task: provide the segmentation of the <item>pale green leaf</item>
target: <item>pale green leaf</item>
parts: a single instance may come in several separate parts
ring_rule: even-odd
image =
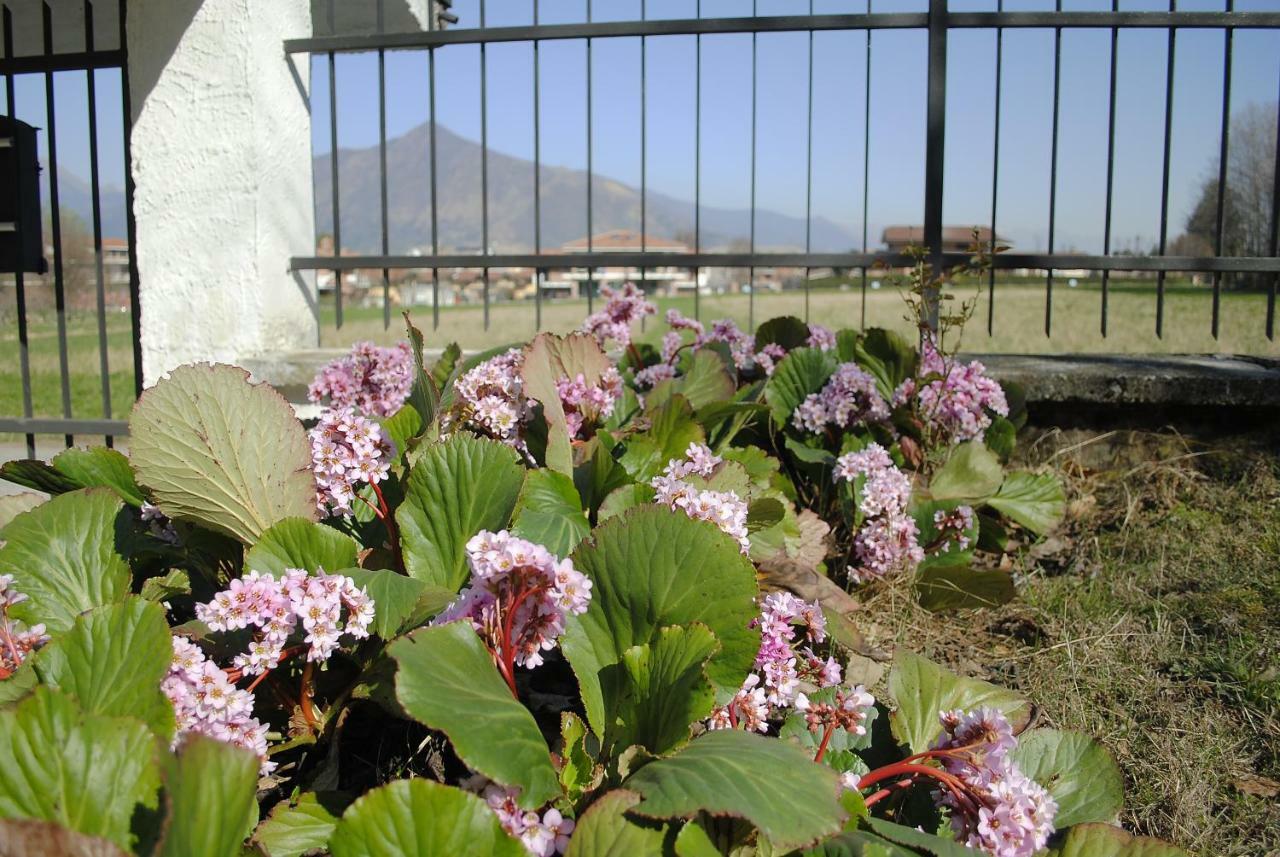
[[[571,476],[573,472],[572,456],[564,411],[555,383],[562,378],[575,378],[581,373],[587,385],[594,385],[603,373],[614,366],[594,338],[586,334],[576,333],[563,337],[549,333],[541,333],[525,347],[522,371],[523,389],[526,396],[541,403],[548,430],[546,467]]]
[[[254,752],[200,735],[188,735],[183,740],[176,755],[169,757],[165,767],[165,790],[168,802],[168,815],[157,857],[239,857],[244,839],[248,836],[256,817],[255,791],[258,779],[259,760]]]
[[[837,774],[787,742],[737,730],[715,730],[702,735],[676,754],[647,764],[627,779],[623,787],[638,792],[644,800],[633,811],[653,818],[691,818],[700,812],[743,818],[755,825],[781,851],[800,848],[840,830],[846,814],[838,800]]]
[[[142,504],[145,498],[136,481],[128,458],[117,450],[104,447],[69,448],[54,456],[51,462],[53,468],[81,487],[105,487],[113,489],[127,502],[136,507]]]
[[[474,770],[502,784],[521,787],[520,804],[526,807],[539,807],[559,793],[559,786],[548,748],[530,712],[514,697],[493,663],[493,659],[469,623],[460,621],[421,629],[393,642],[387,649],[397,663],[396,694],[402,708],[420,722],[447,735],[459,757]]]
[[[291,517],[316,519],[315,482],[310,469],[310,449],[305,431],[285,399],[268,386],[250,384],[246,370],[224,365],[197,364],[180,367],[141,395],[130,417],[130,453],[139,482],[149,489],[157,506],[170,518],[189,521],[253,544],[273,523]]]
[[[946,554],[942,554],[930,563],[921,567],[916,573],[915,586],[920,603],[925,609],[936,612],[948,610],[997,607],[1014,599],[1016,590],[1012,574],[1000,569],[982,569],[970,567],[967,557],[959,555],[953,558],[957,564],[949,565],[941,561],[949,558]]]
[[[558,557],[566,557],[588,532],[590,528],[577,490],[571,477],[559,472],[547,469],[538,469],[527,472],[514,513],[512,532],[520,537],[541,545]]]
[[[409,473],[405,499],[396,512],[408,574],[429,584],[456,592],[467,579],[465,544],[480,530],[499,531],[507,526],[524,480],[524,471],[511,448],[500,443],[460,433],[443,442],[429,446]]]
[[[579,716],[567,711],[561,713],[561,743],[558,755],[560,759],[559,781],[565,794],[572,801],[576,801],[582,794],[595,788],[599,783],[603,775],[603,769],[587,750],[586,743],[588,732],[585,724]]]
[[[793,411],[808,395],[819,392],[837,368],[837,358],[832,352],[807,347],[793,350],[777,364],[775,371],[765,384],[764,396],[776,425],[783,428],[789,424]]]
[[[0,531],[21,513],[29,511],[45,502],[48,497],[32,492],[20,492],[0,496]]]
[[[565,857],[670,857],[675,854],[673,843],[676,834],[670,825],[627,814],[641,799],[636,793],[624,790],[613,790],[596,801],[578,821]]]
[[[897,388],[903,381],[915,375],[919,356],[913,345],[896,332],[880,328],[870,328],[858,338],[854,347],[854,360],[876,379],[878,390],[886,400],[890,399]]]
[[[876,834],[897,844],[911,848],[914,852],[935,857],[981,857],[983,853],[958,843],[952,839],[942,837],[869,815],[863,822]]]
[[[933,477],[929,485],[929,492],[933,499],[978,502],[990,498],[1000,486],[1004,476],[998,457],[979,440],[971,440],[956,446],[945,464]]]
[[[1151,837],[1136,837],[1117,827],[1100,823],[1088,823],[1075,826],[1068,830],[1063,840],[1048,851],[1048,857],[1188,857],[1187,852],[1169,843]]]
[[[356,565],[359,546],[351,537],[333,528],[312,521],[295,518],[289,518],[271,525],[246,553],[244,564],[246,570],[268,573],[279,580],[289,568],[314,572],[322,569],[329,573]]]
[[[1047,789],[1059,806],[1053,824],[1060,829],[1087,822],[1112,822],[1123,807],[1124,791],[1123,778],[1116,764],[1104,747],[1085,734],[1046,728],[1041,728],[1022,733],[1012,757],[1021,771]]]
[[[980,680],[958,676],[927,660],[903,649],[898,649],[888,681],[889,696],[896,706],[891,720],[895,737],[914,753],[927,750],[941,731],[939,713],[955,709],[970,710],[985,706],[1000,709],[1013,724],[1015,733],[1025,727],[1030,715],[1030,705],[1014,692]]]
[[[707,717],[714,706],[715,694],[703,666],[718,648],[718,643],[710,630],[700,622],[681,626],[662,628],[651,643],[635,646],[623,652],[622,661],[625,677],[616,707],[616,715],[605,735],[606,752],[638,744],[657,756],[680,747],[688,740],[691,725]]]
[[[425,779],[395,781],[366,793],[348,808],[334,830],[328,846],[334,857],[457,857],[528,857],[524,847],[502,829],[497,816],[482,799],[465,791]]]
[[[695,410],[712,404],[730,399],[734,394],[736,386],[719,355],[710,349],[701,349],[693,354],[681,376],[671,382],[671,393],[682,395]]]
[[[343,811],[350,804],[350,798],[334,793],[305,792],[294,799],[277,804],[266,819],[256,828],[252,841],[268,857],[299,857],[310,852],[325,850],[331,835]]]
[[[428,585],[419,580],[388,570],[369,570],[357,568],[343,568],[339,573],[352,579],[356,585],[367,593],[374,602],[374,619],[370,630],[384,640],[390,640],[397,635],[414,612],[421,598],[427,593]]]
[[[1065,512],[1066,500],[1061,481],[1053,474],[1035,474],[1024,471],[1016,471],[1007,476],[997,492],[987,501],[990,506],[1038,535],[1042,535],[1053,529],[1061,520]]]
[[[14,607],[13,614],[29,623],[43,622],[52,634],[67,630],[77,615],[88,609],[119,600],[129,591],[131,580],[129,568],[114,547],[118,521],[124,502],[111,490],[100,488],[80,490],[58,496],[13,519],[0,534],[5,543],[0,549],[0,574],[12,574],[15,587],[30,599]]]
[[[705,437],[702,427],[696,421],[688,401],[681,395],[673,395],[669,400],[656,407],[647,410],[645,415],[651,424],[648,430],[627,439],[626,450],[620,460],[621,465],[635,482],[647,483],[664,469],[670,460],[683,458],[690,443],[702,443]]]
[[[141,597],[158,603],[167,601],[172,598],[191,594],[190,573],[183,569],[170,569],[165,575],[149,578],[143,582],[140,592]]]
[[[640,483],[632,483],[620,487],[611,492],[599,507],[598,518],[600,522],[619,515],[633,508],[654,502],[655,492],[651,485]]]

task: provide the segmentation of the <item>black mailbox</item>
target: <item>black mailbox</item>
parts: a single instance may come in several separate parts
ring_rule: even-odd
[[[48,269],[43,254],[42,223],[40,204],[39,177],[40,168],[37,155],[36,128],[6,116],[0,116],[0,189],[0,260],[0,273],[14,273],[19,272],[43,273]]]

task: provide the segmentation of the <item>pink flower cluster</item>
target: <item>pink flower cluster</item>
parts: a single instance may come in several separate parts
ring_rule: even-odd
[[[20,667],[30,652],[47,643],[50,638],[45,632],[45,626],[41,623],[28,627],[8,616],[10,608],[27,600],[28,596],[13,587],[13,575],[3,574],[0,578],[0,679],[6,678]]]
[[[523,393],[523,382],[521,374],[523,359],[522,350],[514,348],[481,363],[464,374],[455,383],[454,390],[459,402],[466,408],[466,420],[483,433],[506,444],[523,450],[524,445],[520,430],[532,414]]]
[[[968,548],[970,544],[968,533],[974,527],[974,513],[972,507],[964,504],[950,510],[940,509],[934,512],[933,522],[937,530],[935,542],[939,544],[938,551],[947,552],[954,545],[959,552]]]
[[[328,410],[323,413],[317,425],[310,430],[312,466],[317,488],[316,502],[321,514],[350,515],[358,486],[363,483],[376,484],[387,477],[394,448],[389,438],[384,436],[380,424],[348,410]]]
[[[571,559],[558,559],[540,545],[512,536],[506,531],[495,532],[481,531],[467,542],[466,551],[472,574],[470,583],[432,623],[439,624],[465,619],[470,622],[500,664],[500,671],[513,666],[536,667],[543,662],[542,652],[553,649],[564,630],[566,615],[586,613],[591,599],[591,580],[574,568]]]
[[[981,440],[991,423],[990,413],[1007,416],[1010,409],[1003,389],[997,381],[986,375],[985,367],[978,361],[963,363],[956,361],[949,364],[930,341],[926,340],[921,350],[920,377],[926,381],[918,391],[919,415],[930,427],[949,444],[975,439]]]
[[[875,379],[854,362],[841,364],[819,393],[811,394],[796,408],[792,418],[795,428],[812,433],[821,433],[829,425],[842,429],[849,429],[861,424],[887,420],[890,415],[889,406],[877,389]]]
[[[808,347],[826,351],[835,349],[837,345],[836,335],[831,329],[823,325],[811,323],[808,325],[809,331],[809,336],[806,343]]]
[[[567,850],[571,834],[575,828],[575,821],[566,818],[554,807],[548,808],[540,815],[535,811],[521,809],[517,803],[519,789],[498,785],[478,775],[462,783],[463,787],[473,791],[477,791],[497,816],[504,830],[519,841],[533,857],[552,857],[556,854],[562,854]]]
[[[253,751],[260,758],[260,773],[265,776],[277,766],[267,758],[266,726],[252,716],[255,700],[251,692],[236,688],[225,671],[208,659],[197,645],[185,638],[176,636],[172,638],[172,661],[161,688],[175,709],[177,731],[172,745],[176,747],[186,734],[197,733]]]
[[[329,407],[337,410],[354,409],[364,414],[379,417],[390,416],[400,409],[410,392],[413,384],[413,360],[409,345],[403,342],[391,347],[379,347],[370,342],[359,342],[354,345],[350,354],[322,367],[309,387],[308,398],[313,402],[329,401]]]
[[[762,599],[760,616],[751,623],[761,631],[761,642],[753,668],[733,700],[713,711],[708,724],[710,729],[741,728],[751,731],[767,731],[769,717],[778,709],[793,707],[802,711],[810,710],[810,701],[801,688],[805,685],[818,688],[834,687],[841,682],[841,668],[835,658],[820,658],[811,647],[826,640],[826,623],[819,602],[808,603],[787,592],[771,592]]]
[[[682,511],[692,519],[710,521],[737,541],[743,554],[749,554],[750,544],[747,528],[747,503],[734,491],[725,492],[699,489],[685,480],[692,477],[710,478],[723,460],[704,445],[693,442],[687,448],[684,459],[671,459],[662,473],[653,478],[650,484],[655,490],[655,502]]]
[[[860,582],[880,577],[894,571],[913,568],[923,559],[924,554],[917,541],[918,527],[907,511],[911,493],[911,479],[894,465],[887,451],[878,444],[872,443],[862,450],[841,455],[837,460],[833,476],[836,481],[848,481],[854,484],[858,509],[864,520],[854,542],[855,552],[860,565],[848,569],[852,578]]]
[[[318,571],[313,576],[301,569],[286,569],[280,579],[253,570],[240,579],[232,580],[229,588],[216,594],[211,602],[196,605],[196,617],[214,631],[232,631],[253,626],[258,632],[248,651],[237,655],[232,663],[245,674],[261,674],[278,666],[288,639],[300,623],[305,634],[308,661],[325,661],[337,647],[340,636],[344,633],[355,639],[367,638],[375,607],[373,600],[348,577]],[[341,619],[344,606],[347,613],[345,624]]]
[[[1045,848],[1054,828],[1057,804],[1044,788],[1021,772],[1009,756],[1017,743],[1009,723],[1002,713],[994,709],[981,708],[968,712],[957,710],[939,712],[943,731],[933,749],[958,751],[941,757],[944,768],[964,784],[967,789],[959,794],[946,788],[934,792],[935,801],[950,810],[951,825],[958,841],[996,857],[1030,857]]]
[[[617,400],[622,394],[622,379],[615,367],[611,366],[605,370],[594,384],[587,384],[584,374],[580,373],[574,378],[562,377],[555,383],[566,418],[567,428],[571,437],[579,437],[585,425],[599,424],[611,415]]]
[[[609,286],[600,286],[599,294],[606,299],[605,306],[585,319],[581,330],[593,336],[603,348],[609,340],[614,340],[625,348],[632,342],[632,324],[644,316],[656,314],[657,307],[646,298],[642,290],[629,282],[616,290]]]

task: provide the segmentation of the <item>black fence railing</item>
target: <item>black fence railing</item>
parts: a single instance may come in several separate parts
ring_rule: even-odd
[[[111,446],[113,437],[127,433],[127,423],[118,416],[142,389],[139,300],[132,209],[130,157],[130,118],[124,0],[84,0],[81,11],[59,3],[58,14],[79,18],[72,27],[56,15],[49,2],[0,3],[3,52],[0,57],[7,120],[39,125],[44,141],[39,157],[44,186],[42,204],[48,222],[27,223],[18,205],[16,218],[0,227],[16,234],[20,246],[24,229],[41,229],[48,271],[0,269],[0,386],[21,382],[20,416],[0,413],[0,442],[8,435],[22,436],[28,458],[37,455],[37,435],[61,435],[66,446],[72,446],[76,435],[99,435]],[[124,189],[103,189],[104,141],[117,132],[122,137],[108,148],[123,155],[123,164],[111,165],[123,178]],[[0,176],[0,192],[12,200],[25,165],[15,156],[12,175]],[[59,124],[81,109],[86,112],[73,123],[87,139],[59,139]],[[86,177],[64,170],[69,152],[87,150]],[[83,212],[70,214],[64,179],[86,182],[76,193]],[[58,92],[68,97],[67,83],[83,89],[83,99],[72,97],[72,107],[60,106]],[[106,192],[116,193],[117,207],[104,213],[103,199]],[[104,226],[108,216],[122,234],[107,235]],[[109,31],[113,45],[100,44],[104,23]],[[42,49],[33,51],[37,34]]]
[[[862,31],[868,40],[864,134],[870,136],[871,36],[874,31],[911,29],[927,32],[927,97],[922,244],[930,248],[934,266],[955,264],[967,255],[946,251],[943,238],[944,154],[947,120],[947,52],[949,35],[958,30],[986,29],[995,31],[995,118],[989,235],[995,249],[1000,182],[1001,74],[1004,30],[1033,28],[1052,29],[1054,50],[1047,252],[1015,252],[996,255],[987,285],[987,329],[993,332],[997,271],[1031,269],[1044,277],[1043,331],[1049,336],[1053,326],[1055,272],[1076,269],[1100,275],[1100,334],[1107,336],[1112,272],[1134,272],[1155,278],[1155,333],[1164,334],[1166,277],[1171,272],[1205,275],[1212,283],[1211,332],[1218,339],[1224,276],[1250,275],[1266,289],[1265,336],[1274,342],[1277,282],[1280,276],[1276,234],[1280,216],[1280,169],[1275,170],[1268,254],[1244,256],[1224,254],[1225,199],[1231,114],[1233,34],[1244,29],[1280,30],[1280,11],[1236,11],[1228,0],[1225,12],[1179,11],[1173,1],[1168,11],[1108,11],[1086,12],[1052,11],[1013,11],[975,12],[949,11],[947,0],[928,0],[928,11],[864,13],[704,18],[677,20],[646,19],[626,21],[593,21],[590,0],[582,23],[539,24],[539,0],[532,0],[532,26],[485,26],[485,0],[479,0],[479,26],[390,33],[333,34],[286,41],[286,52],[327,58],[329,76],[330,170],[334,255],[298,255],[291,260],[292,269],[331,272],[336,326],[344,324],[343,271],[381,271],[384,325],[390,325],[390,271],[431,270],[433,322],[440,324],[440,269],[469,269],[482,271],[484,326],[488,330],[490,309],[489,272],[501,268],[531,268],[536,286],[534,324],[542,327],[543,272],[567,264],[564,256],[548,258],[542,245],[539,81],[539,43],[560,40],[583,41],[586,47],[586,205],[587,235],[585,252],[574,252],[571,264],[586,271],[588,312],[593,296],[594,271],[599,268],[681,266],[697,271],[704,268],[747,268],[753,285],[758,268],[792,266],[860,272],[865,323],[867,269],[877,264],[900,265],[907,261],[903,254],[874,252],[866,243],[868,146],[863,147],[862,252],[811,254],[813,98],[812,37],[820,31]],[[756,252],[757,36],[781,32],[809,33],[806,223],[804,253]],[[1225,39],[1217,202],[1212,255],[1169,255],[1170,142],[1173,136],[1174,73],[1178,32],[1191,29],[1220,31]],[[751,34],[751,223],[747,252],[706,252],[701,244],[702,37],[730,33]],[[1105,223],[1102,254],[1056,253],[1063,30],[1110,30]],[[1113,252],[1118,33],[1134,29],[1168,31],[1158,248],[1150,255]],[[694,221],[692,253],[653,252],[645,246],[646,146],[644,131],[648,108],[645,74],[646,44],[652,38],[693,35],[696,44]],[[640,151],[641,247],[635,252],[616,252],[591,246],[593,235],[592,51],[609,39],[640,38]],[[511,42],[531,43],[534,116],[534,247],[532,253],[491,253],[489,243],[486,45]],[[480,254],[441,253],[435,163],[436,89],[435,52],[458,45],[478,45],[480,62],[482,239]],[[432,144],[431,191],[432,252],[419,255],[388,254],[385,53],[394,50],[424,50],[428,53]],[[376,50],[379,64],[378,98],[381,109],[381,255],[342,255],[335,54]],[[754,323],[754,288],[750,288],[748,318]],[[694,288],[694,313],[702,289]],[[807,310],[809,276],[803,280]]]

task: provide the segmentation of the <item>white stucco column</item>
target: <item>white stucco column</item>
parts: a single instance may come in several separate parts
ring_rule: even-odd
[[[288,271],[289,256],[314,252],[308,58],[285,56],[283,40],[311,35],[311,3],[301,0],[129,0],[127,25],[131,107],[133,112],[132,153],[144,377],[148,385],[179,364],[200,360],[232,362],[264,353],[314,346],[317,337],[312,280]]]

